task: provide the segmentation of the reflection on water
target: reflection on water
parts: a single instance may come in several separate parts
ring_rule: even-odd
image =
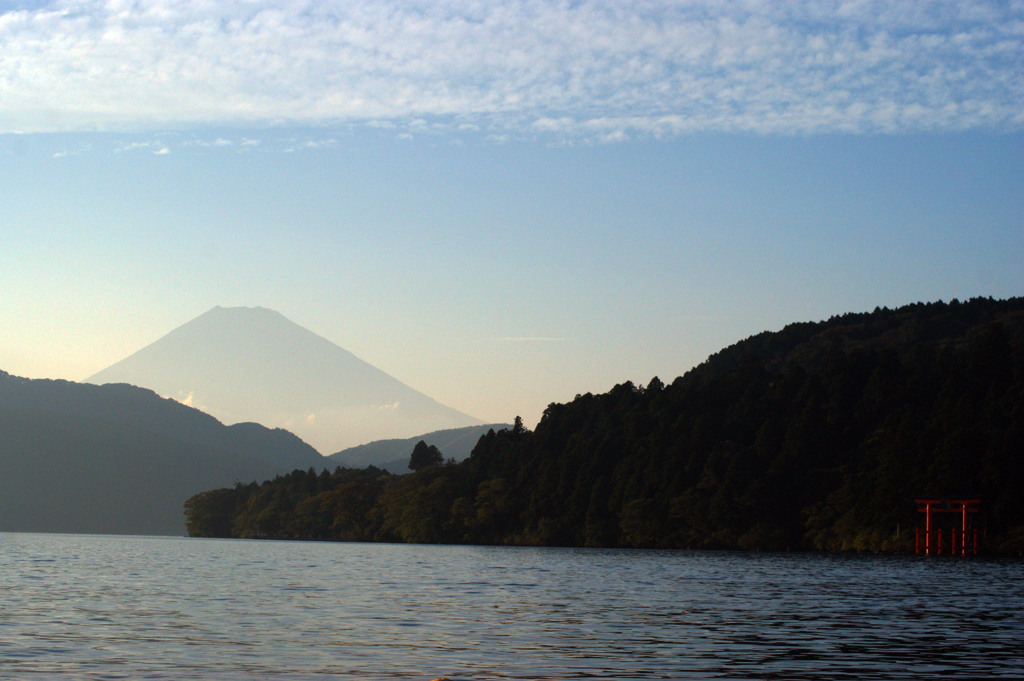
[[[0,677],[63,679],[245,679],[271,677],[294,679],[469,679],[887,679],[1019,677],[1024,666],[1024,562],[923,558],[384,545],[65,535],[0,534]]]

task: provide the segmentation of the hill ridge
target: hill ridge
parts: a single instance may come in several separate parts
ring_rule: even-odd
[[[210,486],[252,480],[324,465],[326,460],[292,433],[255,424],[225,425],[201,411],[159,396],[153,391],[124,384],[91,385],[62,380],[21,378],[0,370],[0,432],[3,436],[0,464],[0,530],[156,534],[184,534],[181,505],[188,496]]]
[[[461,461],[468,457],[478,440],[489,430],[499,430],[512,428],[512,424],[484,424],[454,429],[445,429],[408,438],[392,438],[359,445],[327,456],[331,461],[348,468],[363,468],[371,465],[396,474],[409,473],[408,465],[410,454],[418,441],[423,440],[426,444],[438,447],[446,460]]]

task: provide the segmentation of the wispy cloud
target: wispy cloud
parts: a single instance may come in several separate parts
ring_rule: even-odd
[[[283,150],[287,153],[292,153],[309,150],[330,148],[335,146],[337,141],[331,137],[327,139],[311,139],[303,141],[292,140]]]
[[[209,124],[356,124],[396,127],[396,134],[447,134],[469,129],[497,139],[525,136],[614,141],[633,136],[669,136],[707,131],[789,133],[1012,129],[1024,128],[1024,4],[1020,0],[968,2],[932,0],[782,0],[772,2],[581,0],[577,2],[381,0],[304,2],[184,3],[175,1],[61,0],[0,13],[0,131],[137,130]]]
[[[73,149],[61,148],[51,154],[52,158],[57,159],[65,158],[71,156],[78,156],[92,151],[92,145],[88,144],[83,144]]]
[[[126,153],[143,150],[144,151],[148,151],[152,149],[154,145],[154,142],[146,141],[138,141],[134,142],[120,143],[113,149],[115,154]]]

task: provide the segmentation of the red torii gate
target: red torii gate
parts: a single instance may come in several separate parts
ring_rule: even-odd
[[[932,514],[937,513],[959,513],[961,517],[960,527],[953,526],[949,529],[950,543],[946,553],[950,555],[977,555],[979,546],[977,528],[970,528],[968,515],[978,511],[979,499],[950,499],[918,498],[913,501],[919,505],[918,512],[925,513],[926,526],[924,530],[916,529],[915,550],[916,554],[935,555],[943,555],[942,537],[944,530],[934,528]]]

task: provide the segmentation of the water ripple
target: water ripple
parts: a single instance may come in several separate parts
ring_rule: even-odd
[[[0,676],[23,679],[388,679],[430,679],[441,675],[460,681],[491,679],[821,679],[1016,678],[1024,666],[1024,564],[1018,561],[924,560],[918,558],[379,545],[195,540],[175,538],[0,534]]]

